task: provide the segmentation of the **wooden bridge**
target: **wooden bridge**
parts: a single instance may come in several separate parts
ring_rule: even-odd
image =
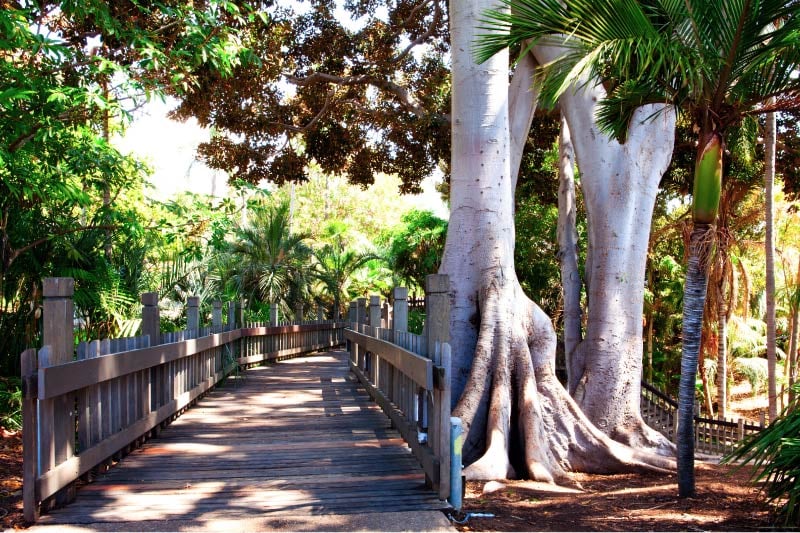
[[[143,295],[143,338],[80,343],[76,357],[57,351],[73,345],[62,338],[72,333],[70,284],[63,280],[45,283],[45,348],[23,353],[25,447],[24,498],[26,517],[40,524],[114,530],[171,529],[272,529],[307,530],[448,529],[448,522],[440,510],[448,508],[450,477],[449,391],[444,378],[449,369],[449,347],[438,342],[435,357],[426,357],[426,339],[403,332],[403,299],[396,298],[396,329],[382,328],[378,305],[368,313],[365,301],[353,309],[351,319],[372,317],[373,328],[332,321],[285,325],[237,324],[235,307],[229,308],[228,326],[221,324],[221,305],[216,305],[211,326],[202,329],[189,308],[189,330],[176,335],[162,335],[157,329],[156,297]],[[394,513],[412,511],[420,522],[391,525],[384,521]],[[344,344],[346,335],[350,350],[323,351]]]

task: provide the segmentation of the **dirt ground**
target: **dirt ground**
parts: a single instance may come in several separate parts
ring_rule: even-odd
[[[675,476],[612,475],[602,476],[578,475],[576,479],[582,487],[581,491],[527,481],[509,481],[489,494],[482,494],[485,484],[468,482],[464,512],[494,514],[493,518],[472,517],[457,527],[460,531],[751,531],[770,528],[770,510],[758,489],[749,483],[749,469],[735,470],[727,466],[699,464],[697,472],[698,495],[694,499],[678,500]],[[22,461],[20,433],[8,433],[0,427],[0,527],[5,530],[26,528],[22,513]]]
[[[486,490],[494,490],[488,494],[484,492],[485,483],[468,482],[463,513],[491,513],[493,518],[472,517],[457,527],[460,531],[751,531],[771,529],[771,508],[765,502],[761,491],[749,482],[750,470],[710,464],[699,464],[696,473],[697,497],[678,500],[676,476],[627,474],[606,476],[588,475],[575,476],[583,490],[561,488],[529,481],[514,481],[490,484]]]
[[[0,526],[5,530],[25,526],[22,513],[22,443],[21,432],[9,433],[0,426]]]

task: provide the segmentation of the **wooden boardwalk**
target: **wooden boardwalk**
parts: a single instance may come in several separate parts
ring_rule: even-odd
[[[289,360],[249,370],[242,379],[232,380],[209,394],[160,434],[92,483],[79,488],[76,502],[42,516],[40,525],[92,525],[111,530],[134,529],[150,521],[173,521],[200,528],[245,517],[262,519],[255,529],[299,529],[301,517],[436,510],[447,506],[424,486],[424,477],[412,454],[386,417],[348,373],[346,352],[337,351]]]

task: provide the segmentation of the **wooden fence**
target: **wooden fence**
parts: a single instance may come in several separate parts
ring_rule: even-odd
[[[223,326],[217,303],[210,327],[201,328],[191,305],[187,308],[189,329],[181,333],[160,335],[156,294],[143,295],[143,331],[150,333],[136,338],[90,341],[74,346],[72,293],[74,285],[70,278],[51,278],[44,281],[43,348],[26,350],[22,355],[23,401],[23,495],[25,518],[31,522],[37,519],[41,504],[46,507],[70,501],[76,479],[90,477],[94,470],[108,466],[158,432],[238,367],[302,354],[343,344],[345,323],[329,321],[280,325],[249,324],[242,328],[235,322],[237,305],[230,305],[229,323]],[[164,342],[151,344],[152,337]]]
[[[370,297],[369,309],[365,298],[351,304],[349,319],[351,326],[345,333],[349,349],[351,370],[392,421],[420,463],[429,482],[438,490],[440,498],[445,499],[451,496],[451,409],[449,325],[449,320],[428,320],[425,337],[407,333],[408,302],[406,288],[395,288],[393,296],[393,309],[388,313],[377,295]],[[427,297],[427,317],[449,317],[448,277],[434,275],[428,276]],[[457,471],[460,480],[460,467]]]
[[[694,419],[695,431],[695,450],[702,453],[717,455],[724,455],[732,451],[740,441],[752,434],[760,432],[764,427],[764,420],[758,424],[741,419],[713,419],[695,415]],[[641,410],[643,418],[649,425],[663,434],[674,443],[677,431],[677,415],[678,403],[663,391],[643,381],[642,385]]]

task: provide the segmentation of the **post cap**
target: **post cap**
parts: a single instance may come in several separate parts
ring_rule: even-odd
[[[444,274],[431,274],[426,276],[426,293],[445,293],[449,292],[450,288],[449,276]]]
[[[198,296],[191,296],[187,298],[187,306],[190,307],[199,307],[200,299]]]
[[[393,290],[393,298],[396,302],[396,300],[407,300],[408,296],[408,289],[405,287],[395,287]]]
[[[53,277],[49,278],[44,278],[42,283],[43,285],[43,296],[46,298],[70,297],[74,295],[74,279],[69,277]]]
[[[141,303],[145,306],[157,306],[159,301],[159,297],[158,292],[147,292],[141,294],[140,299]]]

